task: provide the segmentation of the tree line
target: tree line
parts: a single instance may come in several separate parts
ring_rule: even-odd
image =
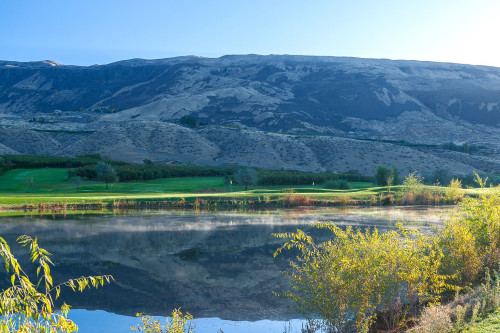
[[[437,169],[429,173],[421,175],[423,182],[428,185],[435,185],[448,186],[453,179],[459,180],[463,186],[477,187],[476,176],[472,173],[464,175],[456,175],[445,169]],[[398,185],[401,183],[399,176],[399,172],[397,168],[391,168],[381,165],[377,167],[374,177],[373,175],[373,182],[377,185],[383,186]],[[489,177],[487,181],[487,186],[491,185],[495,186],[500,183],[500,179],[493,177]],[[488,175],[483,175],[481,176],[485,177]]]
[[[223,167],[200,166],[184,165],[154,165],[150,164],[142,165],[134,165],[130,164],[120,165],[115,165],[110,163],[116,172],[117,177],[121,181],[144,181],[164,178],[183,177],[223,177],[234,173],[237,168]],[[97,174],[96,165],[89,165],[73,169],[68,171],[70,177],[78,176],[92,180],[97,179]]]
[[[157,165],[148,160],[144,160],[144,165],[131,164],[126,162],[110,160],[98,154],[84,154],[73,157],[34,155],[0,155],[0,172],[21,168],[27,169],[42,168],[69,168],[68,174],[69,178],[78,177],[91,180],[98,180],[96,167],[98,163],[106,163],[112,166],[119,181],[144,181],[164,178],[183,177],[225,177],[228,183],[241,167],[237,166],[206,166],[184,165]],[[400,184],[398,168],[391,168],[384,166],[379,166],[374,175],[363,175],[356,171],[349,171],[345,173],[325,172],[313,172],[286,170],[258,170],[255,185],[273,186],[286,185],[310,185],[315,184],[320,185],[337,181],[358,182],[372,182],[378,185],[387,186],[390,179],[390,185],[396,185]],[[476,186],[474,174],[464,175],[455,175],[444,169],[439,169],[422,175],[426,184],[448,185],[452,179],[459,179],[464,186]],[[489,177],[489,182],[493,185],[497,185],[500,179],[494,177]]]
[[[311,172],[280,170],[260,170],[258,173],[258,179],[257,183],[260,185],[302,185],[323,184],[329,181],[342,180],[353,182],[372,182],[372,176],[362,175],[353,171],[346,173],[322,172],[315,173]]]
[[[0,166],[4,171],[7,170],[21,168],[31,169],[38,168],[74,168],[91,165],[95,165],[104,159],[99,154],[82,154],[75,157],[52,156],[42,155],[4,155],[0,156],[1,161]],[[112,161],[113,164],[125,164],[125,162],[116,161]]]

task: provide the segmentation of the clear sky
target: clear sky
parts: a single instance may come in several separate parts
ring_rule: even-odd
[[[182,55],[195,55],[216,57],[227,54],[286,54],[342,56],[439,61],[500,66],[500,0],[301,0],[99,0],[0,0],[0,59],[24,61],[51,59],[61,63],[82,65],[101,64],[132,58],[163,58]]]

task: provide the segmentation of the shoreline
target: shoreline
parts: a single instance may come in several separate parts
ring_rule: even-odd
[[[69,203],[65,200],[63,202],[55,201],[48,203],[39,202],[38,204],[6,205],[0,204],[0,211],[8,211],[53,212],[58,213],[64,211],[111,210],[115,209],[122,210],[144,210],[148,209],[157,210],[175,210],[179,209],[196,211],[200,210],[211,211],[222,211],[240,209],[244,210],[249,209],[273,209],[294,208],[301,207],[306,208],[329,207],[352,207],[399,206],[403,207],[422,206],[439,206],[456,205],[457,202],[451,202],[445,201],[420,203],[422,202],[405,203],[401,203],[400,200],[389,201],[368,199],[362,200],[342,198],[325,200],[320,200],[303,196],[301,196],[297,199],[282,198],[269,200],[255,200],[237,198],[213,199],[201,199],[197,197],[192,200],[182,198],[181,200],[144,200],[127,199],[108,201],[93,202]]]

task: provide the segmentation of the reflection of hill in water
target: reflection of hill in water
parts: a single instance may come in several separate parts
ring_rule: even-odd
[[[180,216],[152,215],[118,216],[79,216],[66,219],[26,218],[3,218],[0,227],[0,235],[12,243],[19,234],[38,235],[40,244],[54,254],[56,280],[85,275],[113,274],[117,282],[100,290],[77,295],[67,293],[61,297],[76,308],[100,309],[121,314],[134,315],[136,311],[165,316],[172,308],[181,306],[198,317],[219,317],[233,320],[284,319],[295,317],[286,300],[273,296],[272,291],[283,291],[288,284],[279,271],[287,267],[285,257],[273,259],[272,254],[281,242],[270,235],[276,232],[293,231],[298,228],[312,232],[320,239],[330,235],[323,231],[311,230],[310,223],[330,219],[342,224],[376,225],[381,229],[388,228],[400,219],[393,220],[391,210],[369,212],[365,210],[345,215],[304,215],[296,214],[253,216],[220,215]],[[415,213],[415,221],[421,219],[423,211]],[[3,280],[9,281],[6,275]]]

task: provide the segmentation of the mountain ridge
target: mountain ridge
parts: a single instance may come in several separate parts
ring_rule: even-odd
[[[101,64],[84,65],[60,63],[54,60],[47,59],[41,60],[19,61],[14,60],[0,59],[0,66],[8,65],[21,66],[44,66],[48,65],[53,66],[79,67],[83,68],[88,67],[130,64],[134,63],[155,64],[159,64],[167,62],[178,61],[204,60],[209,61],[216,60],[253,58],[266,59],[287,58],[290,60],[294,59],[299,60],[310,60],[332,62],[332,60],[343,61],[349,60],[353,61],[360,60],[358,61],[393,62],[410,63],[430,65],[446,65],[465,66],[482,67],[492,69],[500,69],[500,67],[496,66],[480,64],[473,64],[453,62],[424,60],[408,59],[374,58],[369,58],[350,56],[299,55],[289,54],[270,54],[266,55],[256,54],[228,54],[217,57],[212,57],[196,55],[189,55],[150,59],[146,58],[133,58],[114,61],[109,63]]]
[[[152,123],[177,123],[182,116],[190,116],[219,136],[211,135],[207,149],[213,153],[205,162],[217,163],[227,126],[255,132],[265,146],[274,133],[285,135],[325,135],[351,139],[403,140],[407,142],[439,145],[446,142],[463,143],[489,147],[487,152],[474,153],[480,158],[497,161],[500,145],[500,68],[484,66],[402,60],[286,55],[229,55],[216,58],[189,56],[160,59],[130,59],[103,65],[84,66],[64,65],[49,61],[24,63],[0,60],[0,135],[0,143],[20,153],[43,151],[52,154],[72,154],[76,151],[88,149],[89,140],[110,129],[116,132],[138,121],[157,131],[168,130],[170,126],[156,127]],[[155,144],[153,137],[146,135],[153,150],[132,145],[123,146],[131,161],[140,162],[140,156],[158,155],[159,161],[170,157]],[[245,164],[245,149],[242,145],[243,150],[227,163]],[[172,158],[181,162],[191,162],[190,157],[172,153]],[[251,166],[269,165],[261,155]],[[9,138],[9,133],[16,133],[23,145],[18,144]],[[274,167],[287,168],[285,160],[277,159]],[[320,170],[327,167],[325,163],[316,166],[311,162],[310,170]],[[472,170],[457,165],[455,171],[463,173]],[[185,137],[186,147],[198,141]],[[41,149],[38,140],[47,140],[48,146]],[[199,129],[191,133],[194,139],[205,130]],[[487,168],[484,163],[479,163],[486,169],[497,170],[496,164]],[[400,159],[387,157],[386,165]],[[126,134],[118,136],[125,140],[133,139]],[[66,140],[77,132],[70,144]],[[93,146],[103,148],[97,140]],[[288,165],[297,165],[296,161],[288,161]],[[180,136],[183,131],[175,130]]]

